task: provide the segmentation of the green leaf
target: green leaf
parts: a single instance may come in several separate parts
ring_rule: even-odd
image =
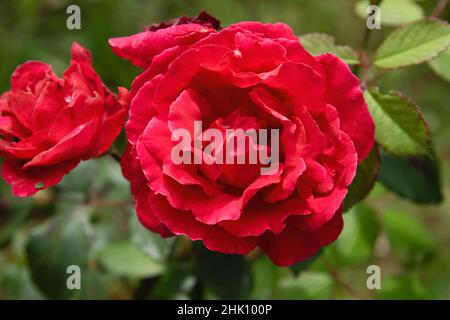
[[[191,261],[187,262],[183,261],[178,261],[175,263],[169,263],[166,271],[158,280],[151,293],[151,299],[189,299],[191,291],[192,291],[196,282],[193,267]]]
[[[383,281],[382,279],[381,290],[377,290],[377,299],[388,300],[414,300],[433,299],[432,295],[423,285],[416,276],[410,275],[402,275],[400,276],[390,277]]]
[[[144,253],[154,260],[162,262],[167,259],[175,239],[176,238],[170,238],[164,239],[158,234],[152,232],[147,229],[142,225],[138,219],[136,214],[132,214],[130,220],[130,241],[138,248]]]
[[[449,48],[436,58],[428,62],[429,65],[432,70],[438,75],[444,79],[448,81],[450,81],[450,48]]]
[[[383,0],[380,5],[381,17],[381,22],[383,26],[397,26],[412,22],[420,19],[424,17],[424,12],[420,5],[416,4],[413,0]],[[369,5],[369,0],[363,0],[359,1],[355,4],[355,11],[360,18],[366,20],[368,16],[367,9]]]
[[[72,192],[86,192],[86,186],[90,186],[94,180],[98,179],[99,165],[99,161],[82,161],[76,168],[66,175],[57,186],[65,191]]]
[[[16,230],[23,225],[26,221],[31,212],[33,205],[33,201],[30,199],[14,199],[10,205],[3,207],[4,206],[0,201],[0,207],[2,216],[0,222],[0,246],[2,246],[10,240]]]
[[[75,290],[75,295],[72,299],[87,300],[104,300],[108,299],[108,276],[101,273],[87,270],[89,271],[82,273],[81,284],[81,290]]]
[[[32,281],[30,275],[28,271],[25,267],[18,264],[6,264],[1,267],[0,274],[0,293],[5,296],[6,299],[22,300],[24,299],[33,300],[42,299],[44,298],[35,286]]]
[[[333,262],[334,265],[341,266],[352,266],[367,262],[372,257],[375,244],[377,238],[380,230],[380,224],[377,220],[373,211],[369,207],[361,205],[357,205],[350,210],[344,217],[344,227],[342,232],[338,239],[333,244],[326,248],[324,253],[326,258]]]
[[[68,202],[76,202],[81,203],[85,202],[94,194],[102,194],[102,200],[109,200],[117,202],[130,200],[129,185],[123,177],[120,170],[119,164],[109,157],[102,157],[91,161],[83,161],[73,170],[64,177],[57,187],[59,192],[59,198],[63,197]],[[108,207],[108,211],[122,209],[119,205],[117,208]]]
[[[87,266],[88,251],[90,244],[88,217],[84,211],[80,209],[70,213],[58,215],[47,224],[41,225],[32,230],[26,246],[26,252],[29,266],[33,281],[42,292],[51,299],[64,299],[71,298],[77,291],[67,289],[67,279],[70,275],[66,273],[69,265],[77,265],[81,270],[81,277]]]
[[[308,52],[315,56],[326,53],[331,53],[337,56],[343,60],[348,64],[359,64],[359,58],[358,54],[354,49],[349,46],[336,45],[333,37],[327,34],[319,33],[309,33],[311,34],[306,34],[300,37],[300,40],[302,44]]]
[[[103,267],[111,273],[117,276],[124,276],[132,278],[144,278],[157,276],[163,273],[164,269],[163,265],[151,259],[145,254],[128,241],[121,242],[118,242],[108,245],[99,252],[99,260]]]
[[[387,94],[381,94],[377,87],[364,91],[364,96],[368,105],[369,110],[374,120],[376,127],[376,140],[378,144],[391,153],[398,155],[418,155],[430,153],[430,131],[418,107],[413,101],[397,92],[391,91]]]
[[[378,176],[380,168],[381,162],[379,151],[377,146],[375,145],[366,159],[358,165],[356,175],[352,183],[349,188],[348,193],[344,201],[344,212],[348,211],[352,206],[361,201],[368,195],[374,186]]]
[[[286,277],[281,279],[273,295],[272,299],[330,299],[333,291],[333,280],[327,273],[311,271],[304,271],[298,278],[290,277]]]
[[[444,257],[444,259],[435,259],[432,267],[426,269],[431,270],[432,275],[431,279],[428,278],[427,286],[433,294],[437,299],[441,299],[450,300],[450,290],[449,292],[450,285],[450,268],[449,261],[446,261]]]
[[[441,189],[440,174],[438,165],[435,159],[427,156],[405,157],[398,157],[382,151],[381,155],[382,159],[382,163],[379,180],[386,187],[400,196],[418,203],[437,203],[441,202],[443,198]]]
[[[408,265],[412,265],[424,262],[431,257],[434,252],[435,244],[430,232],[425,227],[421,220],[410,214],[408,214],[391,210],[388,210],[382,214],[382,222],[395,257],[400,261]]]
[[[375,57],[375,65],[382,68],[395,68],[422,63],[435,57],[445,50],[450,44],[450,27],[445,23],[436,19],[427,19],[418,21],[400,28],[393,32],[388,36],[377,50]]]
[[[253,280],[253,288],[251,296],[251,299],[270,299],[276,286],[278,282],[282,277],[285,270],[274,265],[267,256],[264,255],[256,260],[251,265]]]
[[[249,265],[244,256],[238,255],[229,255],[211,251],[202,246],[199,251],[197,261],[197,267],[198,277],[205,287],[210,290],[219,297],[225,299],[243,299],[248,298],[252,288],[252,279]]]

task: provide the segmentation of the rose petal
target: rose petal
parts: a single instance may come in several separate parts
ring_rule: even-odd
[[[135,198],[136,202],[136,211],[138,218],[143,225],[147,228],[154,232],[158,233],[164,238],[169,237],[174,235],[158,218],[154,213],[150,204],[150,201],[153,201],[154,196],[151,196],[151,192],[148,188],[144,187],[138,193]]]
[[[40,153],[36,156],[24,166],[24,170],[33,167],[48,166],[57,164],[57,163],[72,159],[79,159],[84,155],[94,136],[98,127],[98,121],[95,120],[78,127],[57,144],[48,150]]]
[[[50,65],[41,62],[35,61],[29,61],[17,67],[13,73],[11,77],[11,91],[17,91],[21,90],[25,91],[30,90],[34,92],[38,83],[46,78],[57,79],[56,75],[53,72]]]
[[[155,31],[147,31],[130,36],[110,39],[109,43],[114,53],[139,67],[145,68],[151,64],[152,58],[167,49],[181,45],[191,44],[205,37],[215,30],[198,24],[186,24],[173,26]]]
[[[273,204],[265,203],[261,197],[255,197],[247,204],[238,220],[231,220],[219,222],[221,226],[235,236],[261,236],[266,230],[270,230],[272,233],[277,234],[283,230],[286,224],[285,221],[289,216],[296,215],[306,215],[311,213],[304,201],[299,199],[290,199]]]
[[[335,106],[339,114],[342,130],[347,133],[354,142],[360,163],[368,155],[374,144],[374,123],[370,115],[361,90],[359,80],[351,71],[347,64],[331,54],[326,54],[315,57],[322,65],[326,74],[327,102]]]
[[[56,184],[62,179],[62,177],[73,169],[78,165],[79,160],[69,160],[52,166],[32,168],[25,170],[22,169],[22,164],[8,159],[5,159],[2,164],[1,169],[3,179],[12,186],[12,190],[15,195],[21,197],[31,196],[39,190],[47,188]]]
[[[289,266],[307,259],[313,256],[322,247],[334,241],[341,232],[343,225],[341,213],[336,213],[333,219],[319,230],[310,232],[299,230],[288,224],[281,233],[275,235],[270,232],[266,232],[257,245],[266,253],[273,263],[279,266]],[[291,217],[294,219],[303,218],[301,217]]]
[[[227,29],[241,28],[255,33],[264,35],[266,37],[273,39],[284,38],[298,41],[298,38],[289,26],[285,24],[281,23],[268,23],[264,24],[259,22],[245,21],[234,24],[230,25]]]
[[[220,227],[215,225],[206,225],[195,220],[189,212],[177,210],[170,206],[166,200],[161,196],[153,196],[149,203],[154,213],[158,218],[162,222],[175,234],[188,236],[191,240],[202,240],[204,244],[208,249],[224,253],[233,254],[246,254],[255,248],[256,242],[256,238],[246,237],[236,237],[230,234]]]

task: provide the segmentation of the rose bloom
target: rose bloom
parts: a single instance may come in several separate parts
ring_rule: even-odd
[[[127,90],[120,88],[118,97],[112,94],[104,85],[92,66],[91,53],[75,42],[72,46],[72,60],[62,79],[57,77],[53,72],[50,65],[41,62],[29,61],[17,67],[11,78],[11,90],[0,96],[0,154],[4,159],[2,165],[2,178],[12,186],[13,193],[18,196],[28,196],[58,183],[62,177],[77,166],[80,161],[99,156],[107,151],[121,130],[127,115]]]
[[[164,236],[184,235],[194,240],[201,240],[208,249],[229,254],[247,254],[256,247],[261,248],[277,266],[288,266],[311,257],[322,247],[334,241],[343,229],[342,204],[356,172],[357,164],[367,156],[374,144],[374,126],[363,97],[359,81],[343,61],[330,53],[314,57],[305,50],[291,29],[283,23],[269,24],[241,22],[220,30],[212,23],[197,17],[154,26],[139,34],[110,40],[113,52],[146,70],[133,81],[131,92],[132,98],[126,130],[129,144],[122,160],[123,173],[130,182],[139,219],[147,228]],[[192,130],[194,121],[202,121],[204,129],[280,129],[280,162],[277,171],[269,175],[260,175],[260,164],[173,164],[170,153],[176,143],[171,133],[178,128]]]

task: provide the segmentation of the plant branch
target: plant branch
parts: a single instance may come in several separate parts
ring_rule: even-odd
[[[362,89],[366,87],[370,70],[371,64],[367,51],[370,40],[371,33],[372,29],[369,29],[366,24],[364,31],[360,51],[359,49],[360,64],[355,71],[356,74],[358,74],[362,67],[362,73],[361,77]],[[370,3],[372,5],[379,5],[382,0],[371,0]]]
[[[436,18],[440,16],[443,12],[445,8],[448,3],[448,0],[439,0],[432,12],[430,16],[430,17],[434,17]]]
[[[367,26],[366,26],[362,41],[361,50],[367,50],[367,46],[368,46],[371,34],[372,34],[371,29],[367,28]],[[380,5],[380,4],[382,0],[371,0],[370,3],[372,5]]]

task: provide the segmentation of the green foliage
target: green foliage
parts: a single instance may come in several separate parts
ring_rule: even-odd
[[[398,260],[408,265],[420,263],[426,261],[433,254],[435,247],[433,239],[430,232],[426,228],[420,220],[411,215],[400,212],[390,210],[382,213],[382,220],[384,228],[395,256]]]
[[[413,276],[397,276],[388,278],[382,282],[382,288],[377,295],[377,299],[392,300],[402,300],[406,299],[415,300],[431,299],[432,297],[431,293],[424,287],[417,277]]]
[[[170,263],[169,261],[165,273],[160,278],[153,289],[151,294],[152,298],[159,299],[189,299],[192,295],[194,287],[196,284],[195,272],[191,263],[187,262]]]
[[[329,274],[323,272],[305,271],[296,278],[292,277],[283,278],[278,284],[272,297],[274,299],[329,299],[332,293],[334,284],[332,279]]]
[[[103,267],[107,269],[112,274],[118,276],[125,276],[131,278],[140,278],[153,277],[162,274],[164,269],[163,265],[152,260],[141,251],[129,242],[121,242],[117,243],[112,243],[99,252],[99,260]]]
[[[397,155],[411,155],[426,154],[430,152],[430,134],[429,129],[417,105],[410,99],[395,91],[391,91],[387,94],[381,94],[377,87],[364,91],[364,96],[366,100],[371,114],[374,120],[376,127],[376,140],[378,144],[390,152]]]
[[[33,203],[31,199],[24,199],[21,201],[16,201],[12,203],[10,208],[2,208],[2,214],[6,216],[2,218],[7,219],[7,223],[3,227],[0,223],[0,246],[5,245],[13,235],[15,231],[19,229],[23,225],[30,214],[32,209]]]
[[[28,239],[26,247],[27,258],[31,273],[34,282],[44,294],[50,298],[56,299],[71,298],[75,292],[67,288],[66,280],[68,276],[67,269],[70,265],[74,265],[79,266],[81,270],[85,270],[87,266],[89,243],[89,229],[87,213],[82,208],[68,213],[63,213],[57,216],[46,224],[36,227],[31,233]]]
[[[344,215],[344,223],[345,227],[342,233],[335,243],[326,248],[324,254],[326,258],[333,262],[334,265],[341,267],[358,265],[370,260],[373,255],[374,246],[380,229],[380,224],[377,220],[373,211],[368,207],[358,205],[351,209],[348,213]]]
[[[74,290],[74,294],[72,297],[73,299],[90,300],[105,300],[108,298],[109,282],[110,281],[108,276],[102,273],[95,271],[88,270],[82,274],[81,281],[81,290]]]
[[[0,278],[0,290],[6,294],[9,299],[26,299],[35,300],[44,298],[37,288],[34,285],[31,280],[31,278],[27,269],[25,266],[12,264],[3,265],[0,269],[1,273]]]
[[[418,203],[437,203],[441,202],[443,198],[441,188],[439,169],[435,159],[427,156],[403,157],[397,157],[388,153],[382,152],[382,165],[379,178],[381,183],[394,192],[401,196]]]
[[[283,278],[286,270],[276,267],[265,255],[253,263],[252,264],[251,269],[253,281],[253,288],[252,293],[250,297],[252,299],[267,299],[271,298],[279,280]]]
[[[168,258],[172,248],[174,244],[174,238],[170,238],[164,239],[157,234],[151,232],[142,225],[139,221],[136,214],[132,214],[130,221],[130,242],[144,253],[154,260],[160,262],[164,262]]]
[[[429,65],[432,70],[438,75],[444,79],[448,81],[450,81],[450,48],[449,48],[441,54],[436,58],[428,62]]]
[[[224,299],[241,299],[248,298],[251,292],[252,284],[252,278],[248,262],[245,257],[238,255],[227,255],[207,250],[202,246],[201,246],[198,253],[197,262],[197,274],[200,281],[215,295]]]
[[[348,211],[352,206],[361,201],[368,195],[374,186],[377,180],[380,168],[380,160],[381,162],[379,151],[377,146],[375,145],[368,156],[358,166],[355,178],[349,188],[348,193],[344,201],[344,212]]]
[[[359,57],[357,52],[349,46],[336,45],[333,37],[327,34],[315,33],[309,33],[311,34],[306,34],[300,37],[300,40],[303,46],[314,56],[326,53],[331,53],[337,56],[343,60],[350,65],[355,64],[359,64]]]
[[[435,57],[446,49],[450,44],[450,26],[444,22],[434,19],[427,19],[418,21],[398,29],[389,35],[378,49],[375,56],[375,65],[382,68],[395,68],[422,63]]]

